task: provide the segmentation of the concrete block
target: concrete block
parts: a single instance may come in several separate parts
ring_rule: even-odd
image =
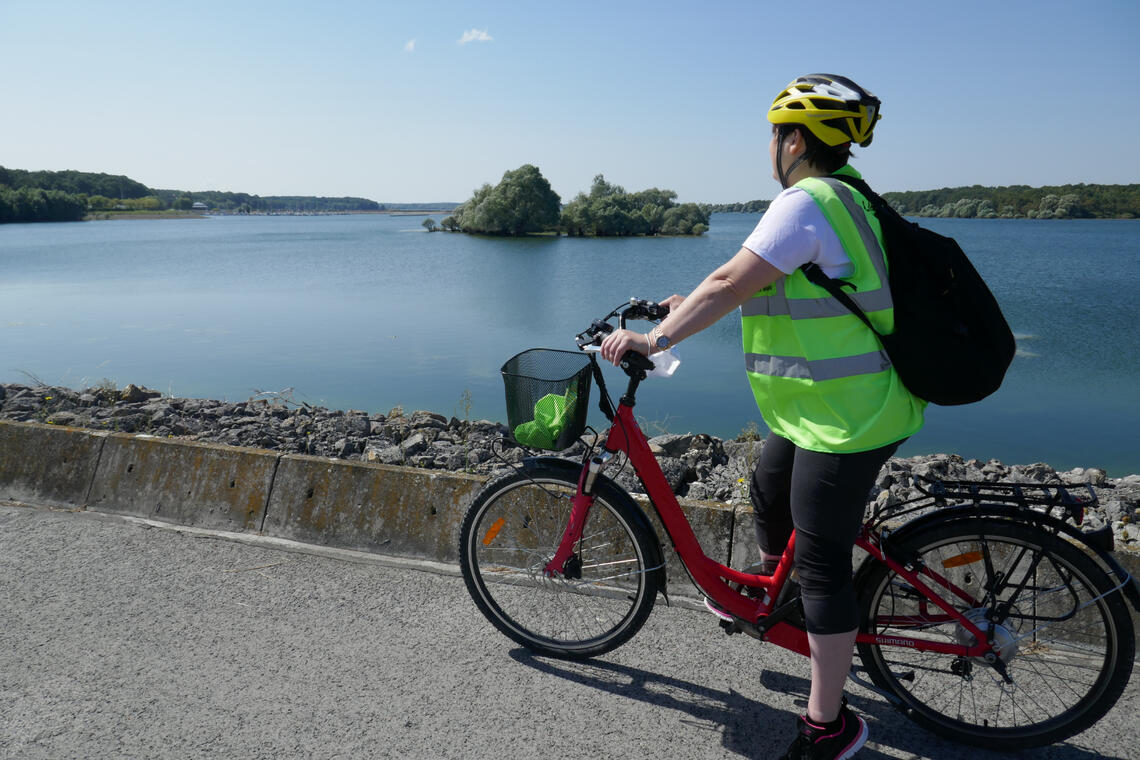
[[[150,518],[194,527],[241,532],[258,531],[261,526],[279,455],[268,451],[204,443],[161,439],[117,433],[108,435],[90,495],[90,510]]]
[[[325,545],[450,562],[458,560],[457,535],[464,512],[486,480],[482,477],[413,468],[337,460],[299,455],[285,455],[279,465],[264,528],[266,535]]]
[[[106,435],[78,429],[44,424],[0,421],[0,499],[71,508],[82,508],[85,504]]]
[[[753,508],[749,505],[737,505],[734,509],[734,525],[732,541],[732,550],[731,565],[736,569],[742,570],[752,564],[760,561],[760,552],[757,540],[753,515]]]

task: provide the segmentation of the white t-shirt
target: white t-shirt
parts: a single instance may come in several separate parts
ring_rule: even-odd
[[[842,246],[837,235],[812,197],[804,190],[794,187],[783,190],[773,201],[743,245],[785,274],[790,274],[803,264],[814,261],[831,278],[849,277],[854,272],[854,267]]]

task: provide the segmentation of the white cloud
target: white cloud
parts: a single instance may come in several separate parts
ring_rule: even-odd
[[[416,43],[416,39],[413,38],[407,42],[404,46],[404,50],[409,53],[414,52]]]
[[[493,40],[493,37],[488,34],[486,30],[473,29],[465,31],[457,43],[461,45],[471,42],[488,42]]]

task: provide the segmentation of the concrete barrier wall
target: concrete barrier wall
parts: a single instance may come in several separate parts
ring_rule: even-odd
[[[464,513],[485,481],[483,477],[437,471],[277,453],[270,451],[38,424],[0,421],[0,500],[135,516],[195,527],[266,535],[309,543],[445,562],[457,562],[458,529]],[[750,507],[730,507],[721,503],[681,500],[681,504],[706,554],[724,564],[741,569],[758,558]],[[682,595],[694,591],[654,511],[643,497],[638,500],[663,540],[671,588]],[[1115,556],[1135,575],[1140,573],[1140,556],[1118,551]]]
[[[312,543],[452,562],[457,560],[457,534],[463,514],[486,479],[444,472],[295,455],[281,456],[264,526],[264,534]]]
[[[0,421],[0,499],[149,518],[194,527],[260,534],[310,543],[446,562],[458,560],[458,532],[464,513],[485,481],[481,476],[297,455],[285,455],[262,450],[38,424]],[[737,514],[724,504],[682,500],[682,505],[707,555],[730,565]],[[644,499],[640,501],[664,542],[671,582],[688,584],[687,576],[655,514]]]
[[[203,528],[241,532],[260,530],[279,457],[273,452],[203,443],[190,442],[116,433],[106,436],[101,459],[92,484],[86,508],[96,511],[145,517]]]
[[[89,490],[94,479],[106,435],[83,430],[30,423],[0,422],[0,498],[10,500],[77,509],[87,505]]]

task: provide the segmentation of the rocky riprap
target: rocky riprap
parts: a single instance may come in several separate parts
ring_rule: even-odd
[[[80,391],[41,385],[0,384],[0,419],[132,433],[345,459],[489,475],[502,471],[531,453],[509,441],[507,427],[499,422],[462,420],[426,411],[406,413],[398,407],[387,414],[332,410],[295,402],[285,394],[266,394],[241,402],[163,397],[159,392],[129,385],[124,389],[101,386]],[[920,475],[952,480],[1007,481],[1029,484],[1092,483],[1101,503],[1086,516],[1085,529],[1112,524],[1118,549],[1140,549],[1140,474],[1113,479],[1095,467],[1059,472],[1045,464],[1007,465],[995,460],[983,462],[943,453],[890,460],[880,474],[871,498],[887,511],[919,495],[911,478]],[[763,442],[747,439],[725,441],[705,434],[666,434],[649,440],[674,491],[684,497],[747,504],[748,479]],[[642,488],[628,468],[612,467],[608,472],[632,492]],[[581,442],[560,455],[576,459],[586,450]]]

